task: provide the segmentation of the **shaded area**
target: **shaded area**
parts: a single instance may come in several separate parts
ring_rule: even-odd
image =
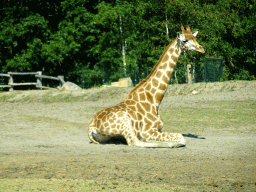
[[[99,143],[105,145],[111,144],[120,145],[128,145],[126,139],[124,137],[121,136],[117,137],[113,137]],[[90,142],[90,144],[95,144],[92,142]]]
[[[189,133],[187,134],[181,134],[185,137],[186,137],[198,139],[207,139],[203,137],[201,137],[198,135]]]

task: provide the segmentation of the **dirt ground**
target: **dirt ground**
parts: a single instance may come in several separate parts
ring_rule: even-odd
[[[113,190],[124,183],[149,186],[153,185],[164,186],[163,190],[174,189],[178,191],[256,191],[256,132],[236,132],[196,132],[182,133],[187,141],[187,146],[175,149],[163,148],[147,148],[131,147],[124,144],[115,144],[97,145],[90,142],[87,135],[87,127],[93,115],[98,109],[116,104],[125,97],[109,98],[107,102],[103,99],[84,99],[72,102],[50,102],[19,100],[29,94],[36,96],[43,93],[47,95],[48,91],[24,91],[12,97],[9,92],[0,93],[6,97],[6,101],[0,103],[1,108],[0,113],[0,186],[3,179],[28,179],[85,180],[92,181],[103,190]],[[187,94],[180,95],[170,94],[170,88],[160,109],[176,106],[194,106],[199,101],[231,101],[256,100],[256,81],[235,87],[231,91],[219,92],[198,91],[197,95]],[[82,90],[78,95],[88,95],[89,90]],[[105,182],[112,182],[111,188],[107,188]],[[252,118],[256,120],[256,113]],[[62,95],[69,92],[61,92]],[[244,127],[244,129],[250,129],[250,127]],[[256,123],[252,127],[256,128]]]

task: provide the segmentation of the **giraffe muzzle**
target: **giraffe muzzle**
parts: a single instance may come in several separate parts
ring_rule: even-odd
[[[198,52],[204,54],[205,52],[204,48],[201,46],[199,46],[197,50]]]

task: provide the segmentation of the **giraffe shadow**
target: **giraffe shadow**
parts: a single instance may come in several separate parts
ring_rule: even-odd
[[[198,139],[207,139],[205,137],[201,137],[198,135],[189,133],[187,134],[181,134],[185,137],[186,137]]]
[[[123,145],[128,145],[128,144],[125,138],[120,136],[121,137],[113,137],[109,139],[109,140],[102,144],[108,144]]]
[[[125,138],[120,136],[121,137],[113,137],[99,143],[104,145],[107,144],[122,145],[128,145],[128,144]],[[89,143],[94,143],[92,142],[91,142]]]
[[[120,136],[119,137],[115,137],[109,138],[109,139],[102,142],[99,143],[105,145],[111,144],[118,145],[128,145],[128,144],[125,138]],[[187,137],[197,139],[206,139],[205,137],[201,137],[198,135],[189,133],[187,134],[181,134],[185,137]],[[90,143],[92,143],[91,141]]]

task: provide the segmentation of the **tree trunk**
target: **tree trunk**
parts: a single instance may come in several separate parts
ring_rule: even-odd
[[[119,18],[120,23],[118,24],[120,24],[120,28],[121,42],[122,50],[123,62],[124,68],[126,65],[126,60],[125,56],[126,58],[125,51],[125,44],[123,38],[123,34],[122,23],[122,19],[120,15]]]

